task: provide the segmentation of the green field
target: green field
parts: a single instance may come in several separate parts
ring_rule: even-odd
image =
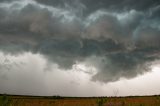
[[[160,96],[143,96],[125,97],[66,97],[54,96],[50,97],[34,96],[25,96],[7,95],[0,95],[0,106],[160,106]]]

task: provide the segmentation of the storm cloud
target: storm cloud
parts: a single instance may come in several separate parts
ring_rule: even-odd
[[[160,54],[160,21],[159,16],[160,6],[160,2],[156,0],[140,0],[137,5],[137,1],[129,0],[111,0],[113,1],[105,0],[42,0],[0,0],[0,50],[5,53],[15,55],[27,52],[31,52],[35,54],[41,54],[50,62],[56,63],[60,69],[70,69],[77,63],[84,63],[92,66],[97,69],[97,73],[93,75],[91,81],[100,81],[105,82],[116,81],[123,77],[126,78],[132,78],[149,71],[154,61],[159,60]]]

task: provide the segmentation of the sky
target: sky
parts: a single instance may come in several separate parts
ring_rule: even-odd
[[[55,95],[66,96],[121,96],[144,95],[151,95],[160,94],[160,41],[160,1],[156,0],[139,0],[138,2],[135,0],[0,0],[0,93],[23,95],[32,95],[51,96]]]

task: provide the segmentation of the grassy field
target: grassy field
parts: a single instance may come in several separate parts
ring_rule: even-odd
[[[87,98],[79,97],[61,97],[57,96],[49,97],[24,96],[5,95],[0,95],[0,106],[160,106],[160,96],[153,96],[129,97],[85,97]]]

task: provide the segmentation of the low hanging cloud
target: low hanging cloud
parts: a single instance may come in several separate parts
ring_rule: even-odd
[[[92,2],[89,0],[75,0],[73,3],[73,0],[58,0],[60,1],[52,0],[46,0],[45,2],[42,0],[10,0],[6,1],[2,0],[0,2],[0,50],[3,52],[14,55],[24,53],[26,52],[39,53],[42,55],[50,62],[56,63],[60,68],[65,69],[70,69],[78,62],[82,63],[89,64],[96,68],[97,72],[92,78],[93,81],[100,81],[105,82],[116,81],[120,79],[121,77],[130,78],[136,77],[138,75],[150,71],[150,67],[155,60],[159,60],[160,46],[160,23],[159,14],[160,8],[158,4],[159,2],[148,0],[147,1],[141,0],[139,5],[130,0],[122,0],[121,3],[117,3],[118,1],[95,0]],[[146,1],[146,5],[142,4]]]

